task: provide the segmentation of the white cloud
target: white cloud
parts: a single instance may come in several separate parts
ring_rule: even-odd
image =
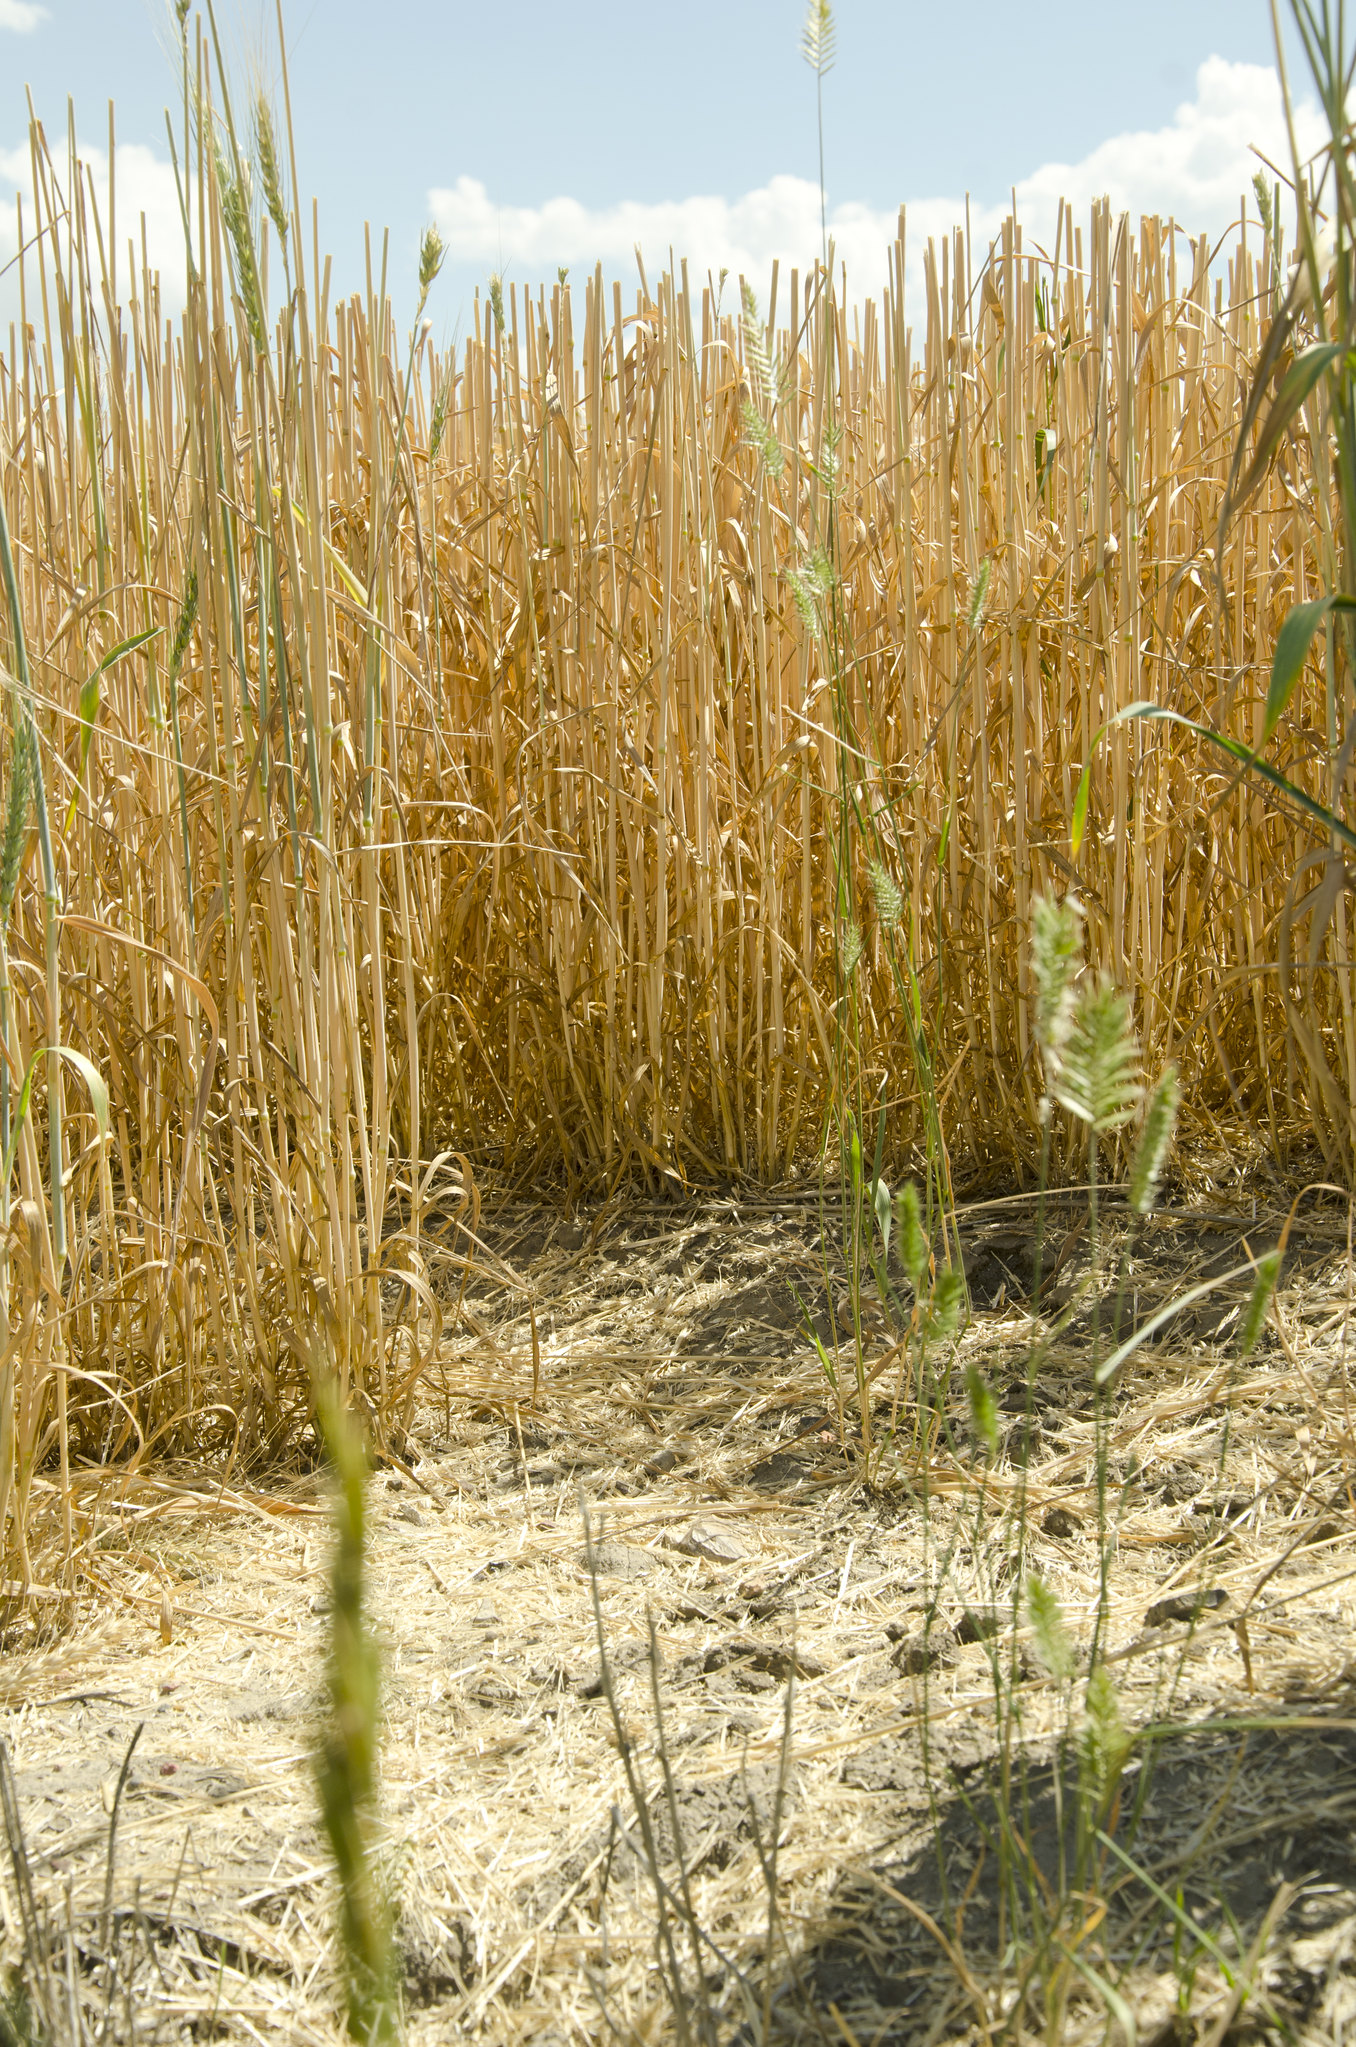
[[[1191,232],[1222,232],[1236,216],[1240,197],[1248,193],[1259,164],[1253,145],[1284,170],[1290,167],[1290,154],[1277,75],[1270,67],[1231,62],[1215,56],[1198,67],[1195,99],[1180,105],[1170,126],[1154,131],[1129,132],[1109,139],[1076,164],[1047,163],[1016,186],[1019,214],[1052,234],[1060,196],[1079,204],[1108,193],[1114,210],[1170,215]],[[1317,110],[1307,101],[1296,110],[1300,149],[1315,150],[1321,137]]]
[[[451,259],[480,276],[497,267],[530,279],[550,277],[558,264],[633,273],[633,245],[640,243],[652,282],[672,252],[689,260],[694,281],[723,268],[764,285],[773,257],[808,267],[820,247],[819,188],[807,180],[779,174],[739,199],[697,195],[659,203],[623,202],[596,209],[564,196],[535,207],[500,207],[482,181],[466,176],[429,194],[429,208],[448,241]],[[1112,136],[1078,162],[1047,162],[1016,183],[1016,196],[1027,247],[1052,241],[1061,196],[1084,222],[1092,198],[1108,193],[1114,209],[1169,214],[1192,233],[1226,231],[1257,168],[1254,143],[1283,167],[1290,161],[1277,81],[1271,69],[1212,57],[1199,68],[1194,95],[1163,129]],[[181,222],[171,166],[145,146],[121,143],[117,150],[118,286],[126,297],[128,237],[140,248],[140,214],[145,211],[150,262],[163,270],[163,309],[174,313],[183,303],[184,265]],[[896,211],[840,202],[830,211],[830,229],[855,291],[878,292],[886,277],[886,252],[896,228]],[[18,312],[14,190],[24,191],[25,232],[33,232],[28,149],[0,147],[0,332]],[[923,246],[965,218],[962,195],[909,196],[910,312],[917,317]],[[1006,194],[984,194],[970,206],[977,246],[996,234],[1010,202]],[[93,146],[84,152],[107,230],[107,152]],[[1306,103],[1298,114],[1300,147],[1312,151],[1321,137],[1318,113]],[[12,27],[35,11],[27,0],[0,0],[0,27]],[[64,181],[64,150],[57,158]]]
[[[117,144],[115,166],[118,293],[125,303],[129,291],[128,240],[136,246],[138,279],[140,274],[141,214],[145,213],[147,250],[151,266],[162,273],[162,306],[166,313],[178,312],[184,301],[185,275],[182,221],[172,167],[144,145]],[[17,217],[13,195],[23,194],[24,236],[31,243],[35,227],[30,154],[25,145],[12,149],[0,148],[0,322],[17,318],[19,303],[17,252]],[[108,150],[81,146],[81,158],[91,178],[106,245],[108,230]],[[59,186],[66,192],[67,172],[65,152],[54,153]],[[30,266],[30,319],[37,275]]]
[[[624,202],[595,210],[565,196],[536,207],[499,207],[480,180],[466,176],[429,194],[429,205],[455,260],[486,270],[502,268],[533,278],[548,275],[559,264],[630,268],[637,242],[653,277],[673,253],[688,257],[695,277],[721,270],[765,278],[773,258],[808,266],[820,247],[820,201],[817,185],[783,174],[734,201],[705,195],[657,203]],[[1108,194],[1114,209],[1170,215],[1191,233],[1225,231],[1258,169],[1253,143],[1283,167],[1290,161],[1278,83],[1272,69],[1211,57],[1198,69],[1195,94],[1161,130],[1117,134],[1075,163],[1047,163],[1016,183],[1017,207],[1027,246],[1053,241],[1061,196],[1085,220],[1092,199]],[[886,278],[886,252],[896,230],[896,213],[850,203],[832,206],[828,222],[838,255],[858,291],[877,292]],[[944,235],[965,216],[963,196],[908,198],[910,268],[916,288],[919,251],[930,235]],[[970,209],[977,242],[996,234],[1011,202],[1007,196],[987,195]],[[1317,112],[1307,105],[1298,110],[1301,148],[1318,146]]]
[[[46,16],[47,9],[31,0],[0,0],[0,30],[22,34],[32,32]]]

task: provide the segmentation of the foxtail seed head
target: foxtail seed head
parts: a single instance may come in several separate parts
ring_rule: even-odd
[[[836,36],[832,10],[829,0],[810,0],[802,33],[801,46],[804,59],[817,76],[822,78],[834,64]]]
[[[1076,897],[1068,896],[1061,902],[1043,895],[1035,901],[1032,920],[1031,959],[1036,988],[1036,1029],[1046,1068],[1047,1086],[1053,1081],[1072,1023],[1074,982],[1081,963],[1082,908]]]
[[[1135,1213],[1142,1216],[1152,1208],[1173,1137],[1180,1100],[1180,1087],[1177,1067],[1174,1061],[1166,1067],[1150,1095],[1132,1167],[1130,1187],[1130,1204]]]

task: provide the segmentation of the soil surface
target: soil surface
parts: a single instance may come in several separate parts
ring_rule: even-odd
[[[840,1261],[815,1197],[789,1193],[566,1214],[558,1204],[486,1203],[476,1271],[462,1290],[458,1229],[433,1225],[427,1249],[445,1320],[403,1459],[371,1481],[370,1584],[385,1660],[382,1801],[411,2040],[557,2041],[667,2038],[651,1862],[703,1927],[702,1988],[714,2038],[942,2043],[976,2038],[1001,2015],[1003,1969],[1074,1865],[1082,1684],[1101,1572],[1093,1354],[1085,1210],[1056,1204],[1047,1232],[1050,1288],[1039,1323],[1031,1316],[1033,1205],[977,1204],[961,1217],[973,1316],[936,1366],[943,1412],[924,1472],[897,1316],[867,1299],[863,1347],[873,1377],[872,1466],[865,1468],[855,1395],[841,1410],[821,1357],[849,1389],[856,1370]],[[1130,1746],[1116,1756],[1094,1868],[1107,1915],[1088,1916],[1086,1953],[1112,1956],[1141,2040],[1356,2037],[1356,1571],[1347,1212],[1308,1200],[1292,1229],[1273,1317],[1246,1361],[1233,1348],[1247,1280],[1202,1297],[1127,1361],[1108,1398],[1109,1664]],[[323,1697],[329,1539],[323,1472],[267,1483],[172,1472],[102,1492],[80,1612],[46,1641],[16,1609],[0,1681],[26,1854],[39,1906],[74,1933],[74,1970],[121,1941],[138,2038],[338,2039],[328,1860],[318,1837],[309,1757]],[[1126,1250],[1121,1334],[1179,1293],[1275,1244],[1286,1219],[1170,1207],[1124,1246],[1113,1221],[1102,1259],[1114,1275]],[[1072,1645],[1072,1671],[1055,1671],[1013,1589],[1034,1571],[1059,1599]],[[992,1816],[1004,1780],[1031,1855],[1014,1891]],[[1064,2038],[1103,2038],[1106,2009],[1071,1968]],[[976,1439],[965,1382],[973,1365],[996,1395],[998,1454]],[[6,1955],[19,1953],[19,1902],[6,1881]]]

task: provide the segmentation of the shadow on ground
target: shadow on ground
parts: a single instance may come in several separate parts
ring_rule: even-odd
[[[1193,1982],[1193,2005],[1220,1980],[1187,1923],[1216,1944],[1226,1966],[1255,1985],[1222,2041],[1341,2039],[1356,2015],[1356,1735],[1348,1710],[1330,1725],[1243,1728],[1231,1721],[1156,1742],[1127,1767],[1107,1826],[1135,1869],[1103,1848],[1087,1894],[1108,1900],[1106,1920],[1090,1925],[1081,1953],[1128,1989],[1141,2018],[1139,2047],[1181,2047],[1205,2037],[1198,2020],[1173,2010],[1178,1982]],[[780,1986],[773,2037],[791,2042],[836,2037],[904,2047],[979,2016],[975,1990],[993,1993],[1005,1949],[1011,1982],[1015,1957],[1039,1944],[1056,1895],[1078,1889],[1075,1767],[1017,1769],[1007,1803],[1016,1823],[1004,1839],[991,1769],[979,1762],[937,1763],[930,1796],[916,1737],[902,1735],[855,1756],[844,1766],[843,1783],[892,1808],[900,1845],[839,1881],[822,1936],[798,1956],[798,1980]],[[1248,1954],[1284,1886],[1295,1887],[1254,1970]],[[1063,1920],[1066,1942],[1082,1915],[1074,1905]],[[1176,1914],[1155,1896],[1153,1884],[1175,1902]],[[1089,1996],[1074,1976],[1075,2004]]]

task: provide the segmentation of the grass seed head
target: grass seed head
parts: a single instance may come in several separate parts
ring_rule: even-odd
[[[986,557],[981,563],[973,582],[966,610],[966,623],[968,631],[975,632],[984,620],[992,575],[992,560]]]
[[[430,464],[435,463],[445,432],[449,405],[451,400],[454,382],[454,371],[450,365],[438,378],[430,420]]]
[[[884,926],[893,927],[902,923],[905,907],[904,894],[899,884],[881,862],[872,860],[867,867],[878,916]]]
[[[1114,1131],[1133,1119],[1141,1096],[1139,1044],[1132,1026],[1128,999],[1108,976],[1101,976],[1080,990],[1051,1088],[1056,1100],[1098,1137]]]
[[[1180,1102],[1180,1085],[1176,1062],[1169,1062],[1150,1095],[1139,1140],[1132,1165],[1130,1185],[1130,1205],[1136,1214],[1144,1215],[1151,1209],[1172,1143]]]
[[[918,1194],[913,1182],[906,1182],[895,1199],[894,1208],[901,1267],[917,1297],[929,1262],[929,1246],[923,1229]]]
[[[743,326],[746,368],[756,403],[765,407],[775,395],[772,369],[756,296],[746,280],[742,287]]]
[[[425,230],[421,240],[418,273],[421,310],[430,290],[442,267],[446,256],[446,245],[436,224],[430,224]]]
[[[266,209],[282,244],[286,244],[289,224],[287,210],[284,202],[272,112],[264,93],[256,94],[253,110],[254,146],[255,160]]]
[[[1114,1682],[1105,1666],[1099,1663],[1087,1681],[1080,1744],[1080,1760],[1083,1785],[1098,1820],[1104,1815],[1115,1793],[1130,1747]]]
[[[10,778],[3,839],[0,849],[0,923],[7,920],[15,897],[27,835],[32,791],[31,755],[32,737],[30,723],[25,712],[20,709],[16,695]]]
[[[818,641],[823,637],[823,606],[835,586],[832,564],[826,552],[821,547],[807,556],[798,567],[787,572],[787,577],[797,609],[809,635]]]
[[[780,478],[784,467],[784,453],[779,439],[757,407],[751,402],[745,402],[742,414],[747,444],[754,448],[774,481]]]
[[[926,1325],[925,1336],[928,1343],[946,1342],[956,1333],[965,1301],[965,1282],[962,1272],[955,1267],[948,1267],[939,1273],[932,1293]]]
[[[802,33],[801,46],[805,61],[818,77],[822,77],[833,67],[836,51],[836,32],[830,0],[810,0]]]
[[[972,1428],[976,1437],[983,1445],[988,1457],[992,1462],[997,1453],[999,1440],[998,1410],[993,1390],[975,1365],[967,1366],[966,1383]]]
[[[196,568],[190,568],[185,584],[183,597],[176,625],[171,649],[170,668],[172,675],[177,675],[187,652],[198,611],[199,594]]]
[[[1281,1258],[1280,1250],[1272,1250],[1257,1260],[1253,1284],[1247,1305],[1239,1326],[1238,1352],[1241,1357],[1247,1357],[1256,1345],[1278,1280]]]
[[[1057,1070],[1072,1023],[1075,980],[1081,964],[1082,908],[1076,897],[1067,896],[1061,901],[1042,895],[1034,903],[1031,944],[1031,960],[1036,986],[1036,1028],[1049,1084]]]
[[[1032,1573],[1027,1582],[1027,1608],[1039,1655],[1049,1673],[1063,1682],[1073,1675],[1076,1653],[1058,1599],[1042,1578]]]
[[[217,154],[216,169],[222,219],[226,226],[235,267],[235,279],[251,341],[257,353],[265,354],[267,347],[262,298],[255,258],[248,197],[220,149]]]

